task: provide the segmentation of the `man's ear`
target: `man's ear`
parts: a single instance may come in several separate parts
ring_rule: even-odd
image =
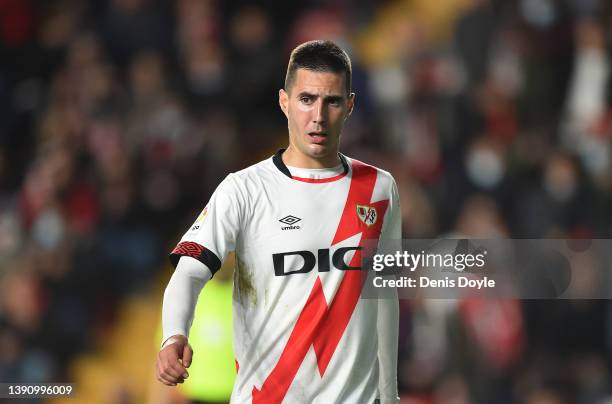
[[[350,116],[353,110],[355,102],[355,93],[351,93],[348,97],[347,104],[347,114],[345,118],[346,119]]]
[[[288,118],[288,108],[289,96],[285,90],[280,88],[279,93],[279,105],[281,109],[287,118]]]

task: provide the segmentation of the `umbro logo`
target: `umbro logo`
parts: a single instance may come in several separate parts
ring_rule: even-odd
[[[291,215],[289,215],[279,220],[279,222],[289,225],[292,225],[302,220],[302,219],[296,217]]]
[[[296,225],[294,225],[302,220],[303,219],[291,215],[287,215],[278,221],[288,226],[285,226],[281,227],[281,230],[289,230],[300,229],[301,227]]]

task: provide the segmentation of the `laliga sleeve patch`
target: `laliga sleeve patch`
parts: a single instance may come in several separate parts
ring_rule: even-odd
[[[201,227],[208,213],[208,204],[202,211],[191,227],[189,231],[189,233],[193,233],[198,231]]]

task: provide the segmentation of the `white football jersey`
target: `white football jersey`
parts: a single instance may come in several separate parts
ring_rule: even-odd
[[[377,321],[379,301],[360,298],[366,271],[359,269],[363,240],[401,239],[401,229],[398,194],[395,182],[389,173],[340,154],[342,164],[337,175],[321,178],[325,170],[290,169],[282,163],[281,151],[270,158],[227,177],[218,187],[203,211],[172,252],[171,259],[175,265],[182,255],[191,256],[206,264],[214,274],[229,251],[235,250],[237,263],[234,278],[233,304],[234,347],[238,370],[231,403],[372,403],[380,396]],[[395,369],[384,370],[389,376],[396,377]],[[392,343],[389,356],[398,355]]]

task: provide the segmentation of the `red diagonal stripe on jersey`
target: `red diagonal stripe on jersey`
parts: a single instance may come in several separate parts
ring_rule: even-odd
[[[313,288],[290,336],[277,364],[268,377],[262,386],[261,390],[257,390],[254,386],[252,393],[252,404],[281,403],[303,360],[309,348],[312,344],[313,337],[327,310],[327,304],[324,295],[320,279],[317,277]]]
[[[366,276],[366,272],[362,270],[351,270],[346,272],[331,304],[322,327],[315,337],[313,344],[317,359],[320,375],[323,375],[350,320],[360,296]],[[382,229],[382,220],[377,220],[375,224],[364,229],[359,246],[363,245],[364,240],[378,240]],[[351,233],[356,234],[365,226],[359,219],[351,221],[347,220],[346,227],[353,227],[353,231],[345,230],[347,234]],[[389,201],[385,200],[371,204],[379,214],[379,218],[384,217]],[[351,260],[349,266],[361,266],[361,251],[357,250]],[[357,202],[351,204],[355,212]],[[352,217],[358,217],[354,212]],[[351,217],[347,212],[346,217]]]
[[[264,382],[260,391],[255,386],[252,392],[253,404],[264,403],[280,403],[286,394],[310,346],[313,345],[317,356],[319,371],[323,374],[351,317],[361,292],[364,276],[363,271],[348,270],[345,275],[328,310],[321,283],[318,277],[285,347],[275,367]],[[388,200],[370,204],[377,175],[376,169],[353,159],[352,165],[353,171],[348,195],[340,222],[332,243],[334,245],[363,231],[360,246],[365,239],[377,239],[380,235],[382,220],[369,227],[359,220],[356,213],[356,204],[374,205],[382,219],[388,205]],[[358,250],[351,261],[351,266],[357,266],[360,262],[361,256]]]
[[[369,206],[377,176],[376,169],[361,162],[352,160],[353,174],[347,199],[337,230],[332,243],[334,245],[363,231],[368,229],[367,225],[360,221],[356,213],[356,206],[359,204]]]

